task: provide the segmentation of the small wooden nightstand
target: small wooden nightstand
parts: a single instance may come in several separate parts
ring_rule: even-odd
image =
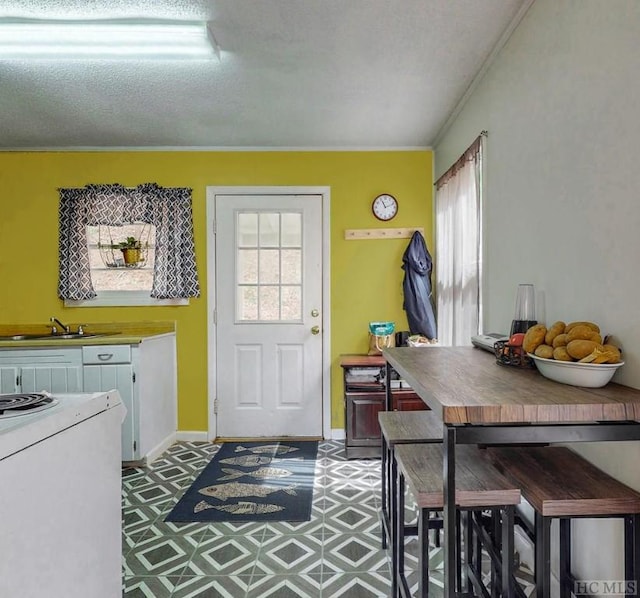
[[[340,356],[340,365],[343,369],[345,424],[345,451],[347,458],[380,458],[381,433],[378,421],[378,412],[385,409],[385,387],[384,380],[381,381],[380,374],[384,372],[386,362],[385,357],[355,354],[348,354]],[[392,390],[393,406],[394,410],[420,410],[429,409],[413,390],[400,388]]]

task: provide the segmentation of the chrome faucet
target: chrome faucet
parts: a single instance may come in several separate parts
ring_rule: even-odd
[[[52,331],[52,334],[57,334],[58,330],[55,324],[57,323],[64,331],[65,333],[69,333],[70,331],[70,327],[62,323],[61,321],[54,317],[51,317],[50,319]]]

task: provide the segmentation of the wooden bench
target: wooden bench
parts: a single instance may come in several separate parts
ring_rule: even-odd
[[[475,446],[461,445],[456,452],[456,503],[459,513],[464,517],[464,563],[462,563],[461,534],[462,526],[458,525],[458,536],[456,540],[459,566],[456,573],[458,593],[464,590],[469,581],[478,595],[485,595],[486,589],[482,585],[480,544],[486,549],[491,559],[492,595],[507,597],[515,596],[513,522],[515,505],[519,504],[521,496],[518,486],[500,474]],[[404,569],[404,533],[405,483],[409,488],[418,507],[419,581],[418,596],[428,597],[429,573],[429,550],[428,541],[429,519],[432,512],[442,511],[444,502],[443,485],[443,449],[441,444],[402,444],[395,447],[398,480],[396,505],[397,529],[393,542],[397,544],[397,564],[394,568],[400,595],[406,597],[411,595]],[[493,538],[486,530],[482,522],[482,512],[491,510],[493,519],[499,521],[498,533]]]
[[[560,598],[568,598],[576,581],[572,573],[571,552],[571,520],[575,518],[616,517],[625,519],[625,580],[638,582],[640,575],[640,494],[607,474],[567,447],[549,447],[497,447],[487,449],[487,454],[496,467],[521,488],[523,497],[530,503],[535,512],[534,534],[535,542],[535,578],[538,598],[550,596],[550,527],[552,519],[559,518]]]
[[[397,561],[395,550],[400,544],[393,540],[394,535],[397,531],[397,520],[393,515],[396,511],[395,502],[396,496],[397,468],[394,452],[395,446],[403,444],[432,443],[442,443],[443,431],[442,421],[431,411],[380,411],[378,417],[381,433],[381,524],[382,548],[386,550],[389,540],[392,550],[392,567],[395,568]],[[405,527],[405,535],[418,535],[417,527]],[[397,590],[395,583],[397,576],[393,575],[394,584],[393,592],[394,596]]]

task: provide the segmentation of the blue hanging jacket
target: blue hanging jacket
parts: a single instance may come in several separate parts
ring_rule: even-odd
[[[403,256],[403,263],[402,267],[405,273],[403,282],[404,300],[403,307],[407,314],[408,323],[411,334],[420,334],[430,339],[437,339],[437,327],[432,299],[431,282],[432,259],[429,253],[423,236],[419,231],[415,231]]]

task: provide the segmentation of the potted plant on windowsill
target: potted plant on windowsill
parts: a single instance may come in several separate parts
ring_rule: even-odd
[[[141,252],[142,246],[140,241],[134,237],[130,236],[126,238],[126,240],[119,243],[118,247],[123,254],[123,258],[126,265],[131,265],[136,264],[141,261]]]

